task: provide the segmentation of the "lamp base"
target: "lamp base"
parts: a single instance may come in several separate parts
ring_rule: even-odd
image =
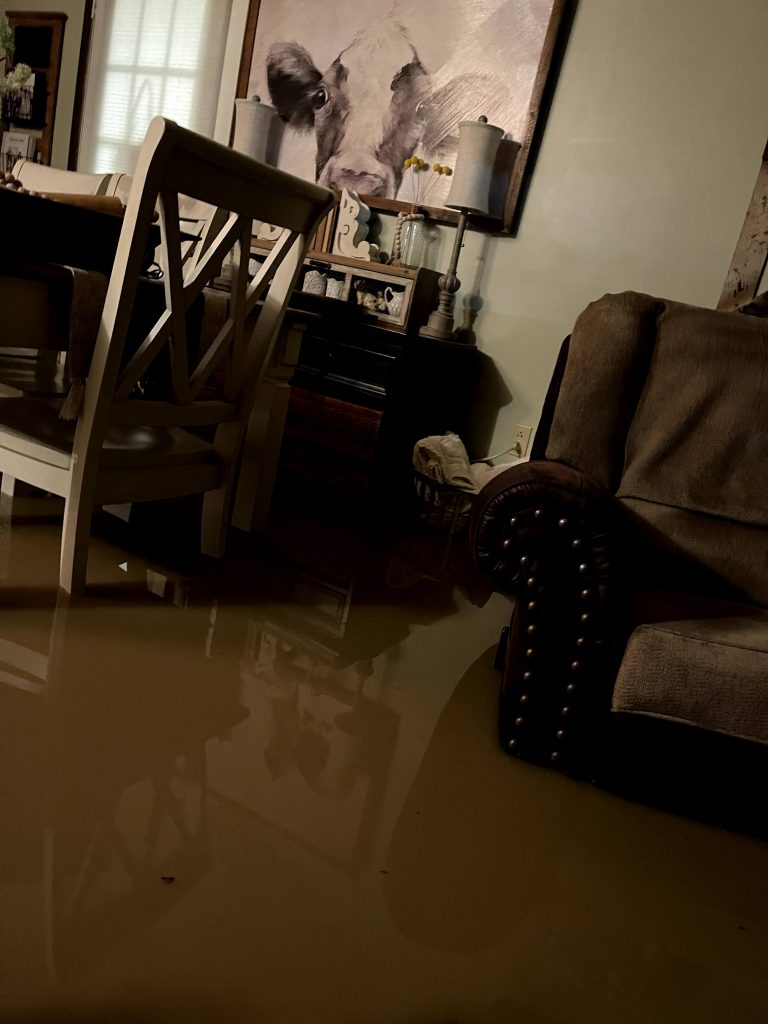
[[[421,336],[443,340],[452,340],[454,337],[454,320],[452,316],[439,309],[435,309],[430,315],[427,324],[422,327],[419,332]]]

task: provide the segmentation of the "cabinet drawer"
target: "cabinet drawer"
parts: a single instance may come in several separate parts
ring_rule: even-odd
[[[365,461],[375,458],[382,417],[381,412],[294,387],[291,392],[288,416],[284,436],[284,440],[320,450],[328,457],[351,457]]]
[[[387,396],[393,389],[398,360],[397,354],[373,349],[365,346],[347,344],[317,337],[306,337],[302,343],[301,352],[297,369],[370,392],[380,396]]]

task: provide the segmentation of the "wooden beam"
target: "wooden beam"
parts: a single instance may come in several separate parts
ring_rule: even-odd
[[[723,310],[735,310],[751,302],[756,296],[768,258],[768,142],[763,154],[762,163],[743,226],[724,285],[717,308]]]

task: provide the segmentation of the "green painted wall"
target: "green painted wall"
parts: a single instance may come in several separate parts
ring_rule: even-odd
[[[768,133],[768,2],[754,0],[580,0],[517,237],[487,239],[469,232],[458,273],[467,287],[477,278],[483,305],[475,325],[479,347],[494,361],[508,394],[489,444],[494,452],[509,445],[514,423],[536,425],[559,345],[585,304],[604,293],[632,289],[709,307],[716,304],[746,212]],[[438,270],[447,265],[453,233],[446,229],[433,262]]]

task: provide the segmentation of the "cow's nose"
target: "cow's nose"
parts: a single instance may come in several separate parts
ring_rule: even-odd
[[[340,166],[335,166],[328,171],[327,182],[329,186],[338,190],[345,188],[364,194],[371,195],[384,196],[388,194],[390,182],[385,174],[348,167]]]

